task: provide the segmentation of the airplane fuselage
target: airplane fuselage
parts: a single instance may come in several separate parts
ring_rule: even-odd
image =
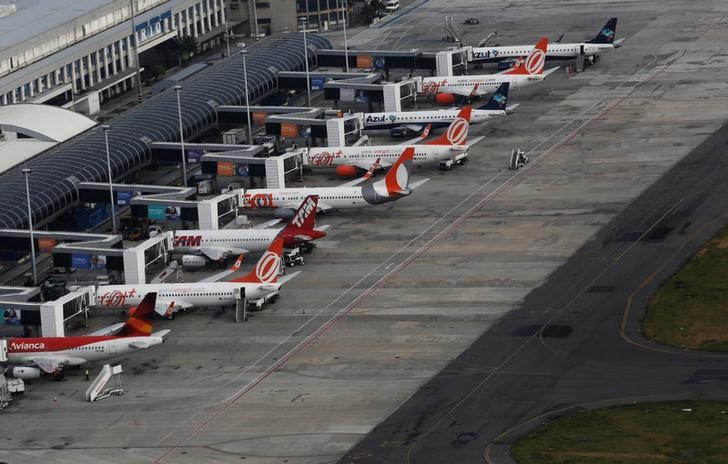
[[[379,159],[382,164],[386,166],[393,164],[401,154],[402,148],[401,144],[390,146],[367,146],[345,147],[320,147],[308,149],[308,163],[313,167],[330,167],[350,165],[354,164],[364,168],[370,167]],[[450,159],[454,156],[467,151],[467,146],[437,145],[414,145],[415,151],[413,162],[418,163],[423,163]],[[318,193],[309,193],[313,195]]]
[[[461,109],[458,108],[433,111],[416,111],[384,113],[365,113],[363,118],[364,122],[364,129],[388,129],[413,124],[423,125],[430,124],[434,127],[445,127],[450,125],[456,118]],[[471,113],[470,124],[482,122],[494,116],[505,116],[507,111],[501,110],[491,110],[473,109]]]
[[[567,44],[559,43],[551,43],[547,45],[546,60],[562,60],[571,59],[577,57],[583,46],[583,51],[586,56],[590,56],[597,55],[611,51],[615,48],[613,44],[609,44],[589,43],[588,42]],[[531,45],[524,45],[520,46],[482,47],[472,47],[473,57],[471,62],[480,63],[496,62],[504,60],[527,56],[534,47]]]
[[[81,336],[77,337],[59,337],[25,338],[9,339],[8,344],[8,364],[28,364],[40,357],[57,359],[62,366],[75,366],[90,362],[103,360],[113,357],[137,351],[143,346],[144,348],[162,343],[164,338],[155,336],[113,337],[104,336]]]
[[[173,303],[175,307],[216,307],[232,305],[236,304],[235,289],[245,288],[245,298],[250,299],[257,299],[279,290],[280,284],[274,283],[209,282],[202,283],[186,283],[138,284],[99,286],[97,290],[97,305],[104,307],[125,307],[138,305],[146,294],[152,292],[157,292],[156,311],[161,312],[166,311]]]
[[[466,95],[473,91],[476,87],[479,94],[489,94],[494,92],[503,83],[508,82],[511,89],[518,89],[543,80],[544,74],[486,74],[482,75],[472,75],[440,77],[436,76],[423,78],[420,88],[420,93],[426,95],[435,95],[439,93],[453,93],[462,95]]]
[[[182,230],[174,232],[174,241],[175,251],[181,253],[199,253],[202,247],[215,248],[228,250],[230,254],[240,254],[246,250],[252,252],[260,252],[265,250],[280,232],[280,228],[273,229],[240,229],[218,230]]]

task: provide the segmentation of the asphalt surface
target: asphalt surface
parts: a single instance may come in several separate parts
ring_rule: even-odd
[[[639,332],[647,300],[657,286],[677,270],[728,221],[728,165],[724,155],[728,137],[728,125],[722,127],[662,177],[580,249],[541,286],[527,296],[522,306],[493,326],[345,456],[341,463],[511,462],[507,446],[554,414],[573,408],[672,398],[728,398],[728,356],[667,348],[648,341]]]

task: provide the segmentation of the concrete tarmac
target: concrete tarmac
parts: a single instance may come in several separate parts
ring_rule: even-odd
[[[581,74],[554,73],[544,82],[513,93],[512,102],[522,104],[510,117],[471,128],[474,134],[488,137],[471,151],[469,164],[446,173],[423,165],[413,175],[432,179],[403,200],[360,211],[326,215],[320,222],[331,225],[327,239],[307,258],[302,274],[285,286],[280,300],[242,325],[233,324],[230,312],[196,310],[156,325],[174,330],[164,345],[123,359],[125,396],[87,405],[81,398],[87,383],[70,374],[65,382],[34,382],[26,395],[4,412],[0,460],[8,462],[197,462],[314,463],[335,462],[356,445],[344,460],[398,461],[413,457],[451,462],[454,450],[462,450],[463,460],[483,459],[487,445],[506,430],[542,412],[588,400],[661,393],[654,385],[664,383],[669,394],[690,369],[681,363],[659,375],[648,369],[663,353],[651,354],[635,364],[613,364],[637,349],[617,338],[621,309],[603,310],[600,302],[625,297],[654,261],[631,255],[646,244],[665,254],[685,224],[679,224],[660,241],[634,242],[665,213],[697,211],[717,184],[689,163],[679,178],[708,189],[702,198],[681,190],[688,199],[671,210],[670,195],[657,193],[622,222],[615,219],[681,160],[720,128],[728,117],[728,86],[725,82],[726,5],[722,2],[630,2],[606,7],[603,2],[498,4],[469,1],[426,0],[393,23],[364,31],[351,38],[359,47],[442,47],[442,14],[480,16],[481,26],[464,34],[475,41],[496,27],[504,43],[529,43],[545,33],[579,39],[595,35],[609,16],[620,16],[617,37],[629,37],[624,46]],[[517,173],[504,169],[513,148],[526,149],[532,162]],[[94,327],[118,321],[119,315],[95,314]],[[307,176],[306,185],[339,182],[326,175]],[[606,376],[624,378],[634,389],[604,381]],[[712,395],[717,385],[699,383],[694,389]],[[685,234],[696,233],[703,219],[696,215]],[[613,240],[599,248],[594,237],[607,237]],[[693,378],[700,382],[714,374],[707,370]],[[609,271],[595,280],[595,269]],[[445,367],[454,359],[460,368]]]

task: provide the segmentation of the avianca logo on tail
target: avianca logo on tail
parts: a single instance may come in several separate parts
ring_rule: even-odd
[[[299,228],[303,226],[303,224],[309,215],[316,209],[314,201],[309,195],[299,209],[296,215],[292,220],[292,223]]]
[[[280,269],[280,258],[277,254],[270,251],[267,251],[261,258],[256,265],[255,270],[255,274],[258,280],[259,280],[263,283],[271,283],[276,277]]]
[[[451,124],[448,128],[446,135],[448,141],[453,145],[460,145],[464,143],[467,137],[469,125],[469,122],[465,119],[461,117],[457,117]]]

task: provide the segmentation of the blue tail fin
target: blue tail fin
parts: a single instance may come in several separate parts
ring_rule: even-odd
[[[498,88],[492,95],[488,101],[483,105],[478,108],[484,110],[506,110],[508,96],[509,86],[509,82],[503,82]]]
[[[617,21],[618,17],[614,17],[609,19],[609,20],[601,30],[596,36],[595,38],[586,43],[605,44],[610,44],[614,43],[615,36],[616,32]]]

